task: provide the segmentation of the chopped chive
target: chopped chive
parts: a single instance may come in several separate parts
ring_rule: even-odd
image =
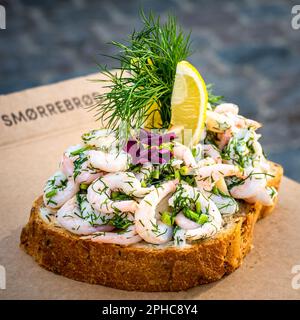
[[[152,177],[155,179],[159,179],[159,174],[160,176],[159,171],[160,170],[154,170],[152,173]]]
[[[119,194],[119,192],[115,191],[114,190],[111,194],[111,198],[114,200],[116,200]]]
[[[183,175],[188,175],[189,171],[189,168],[186,166],[184,166],[180,168],[180,174]]]
[[[175,217],[171,216],[171,213],[167,211],[164,211],[161,216],[161,221],[167,225],[172,226],[174,223],[174,218]]]
[[[193,148],[192,150],[192,154],[195,158],[197,154],[197,149],[195,148]]]
[[[141,187],[145,188],[146,186],[147,188],[147,183],[143,180],[141,183]]]
[[[199,214],[196,212],[190,209],[185,208],[183,211],[184,215],[188,218],[196,222],[197,222],[199,218]]]
[[[145,226],[142,221],[142,220],[139,219],[140,224],[144,227],[145,227]]]
[[[144,199],[143,201],[145,202],[150,206],[152,206],[152,203],[151,202]]]
[[[45,196],[47,197],[45,198],[50,198],[56,195],[57,194],[57,190],[55,189],[53,190],[52,190],[48,192],[47,192]]]
[[[176,180],[177,179],[180,181],[181,178],[179,170],[175,170],[174,176]]]
[[[198,223],[202,225],[208,221],[208,216],[205,214],[201,214],[197,222]]]
[[[85,146],[81,148],[71,152],[69,153],[73,156],[74,156],[78,155],[87,150],[91,148],[89,146]]]
[[[196,204],[196,211],[199,215],[201,212],[201,205],[200,201],[197,201]]]
[[[219,195],[219,191],[217,187],[215,185],[212,190],[212,191],[215,195]]]
[[[80,185],[80,189],[83,190],[87,190],[88,188],[88,184],[82,183]]]
[[[121,192],[117,191],[113,191],[111,194],[111,199],[114,200],[122,201],[123,200],[131,200],[132,198],[131,196]]]

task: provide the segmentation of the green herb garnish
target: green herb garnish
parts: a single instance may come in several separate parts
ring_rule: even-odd
[[[191,220],[197,223],[202,225],[208,221],[208,215],[206,214],[201,213],[201,210],[199,213],[192,210],[186,208],[186,209],[183,210],[184,215]]]
[[[186,166],[182,166],[180,169],[180,174],[185,176],[186,175],[190,174],[189,173],[189,168]]]
[[[80,190],[87,190],[89,186],[88,184],[82,183],[80,185]]]
[[[88,146],[85,146],[81,148],[71,152],[69,153],[73,156],[80,155],[81,153],[90,149],[92,147]]]
[[[116,201],[131,200],[132,198],[132,197],[124,193],[117,191],[113,191],[111,194],[111,199]]]
[[[170,226],[172,226],[174,223],[175,219],[170,212],[166,211],[164,211],[161,215],[161,221],[166,224]]]
[[[159,179],[160,174],[159,170],[154,170],[151,175],[152,175],[152,178],[155,179]]]
[[[109,224],[113,226],[118,229],[125,231],[127,230],[129,226],[133,225],[133,221],[129,220],[126,213],[120,213],[120,214],[116,212],[114,216],[109,222]]]
[[[200,201],[197,201],[195,205],[196,212],[199,214],[201,213],[201,205]]]
[[[198,220],[197,219],[197,223],[201,224],[202,225],[208,221],[208,215],[204,214],[201,214]]]
[[[50,191],[45,194],[46,198],[50,198],[56,195],[57,193],[57,189],[54,189]]]
[[[87,155],[86,155],[83,153],[79,153],[79,157],[74,161],[74,180],[81,172],[81,170],[83,165],[88,159]]]
[[[105,76],[105,80],[98,80],[107,84],[108,91],[96,97],[97,101],[96,105],[92,107],[96,110],[96,114],[97,118],[107,122],[107,127],[117,131],[119,124],[121,121],[125,130],[125,139],[129,137],[130,128],[141,128],[147,118],[152,116],[150,112],[151,106],[155,103],[159,106],[158,110],[153,110],[159,112],[162,120],[161,127],[168,128],[170,124],[171,114],[171,98],[176,71],[177,63],[186,59],[190,54],[190,36],[184,34],[183,30],[177,26],[176,18],[169,15],[166,24],[161,24],[159,17],[156,17],[151,13],[147,16],[141,11],[141,19],[144,27],[139,31],[134,31],[130,36],[126,44],[114,41],[110,43],[120,50],[118,55],[110,57],[119,62],[118,73],[109,71],[107,67],[100,65],[101,73]]]
[[[222,96],[218,96],[213,94],[213,84],[207,84],[206,86],[208,94],[208,101],[213,109],[214,109],[215,106],[221,103],[224,97]]]

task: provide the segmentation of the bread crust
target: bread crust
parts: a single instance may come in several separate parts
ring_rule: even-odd
[[[272,212],[275,207],[264,207],[258,203],[251,205],[247,204],[242,208],[237,216],[230,220],[222,231],[212,238],[195,242],[191,246],[184,248],[178,248],[171,246],[160,248],[154,245],[144,245],[123,246],[112,244],[105,244],[81,239],[77,236],[52,224],[47,224],[40,216],[39,212],[43,202],[40,196],[33,204],[29,221],[22,231],[20,246],[36,260],[38,264],[48,270],[75,280],[127,290],[144,291],[181,291],[198,285],[215,281],[232,272],[240,266],[245,256],[251,249],[254,226],[257,220],[266,216]],[[278,189],[283,172],[282,166],[272,163],[271,164],[275,177],[268,183]]]

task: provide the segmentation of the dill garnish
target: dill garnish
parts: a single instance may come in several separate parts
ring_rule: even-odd
[[[113,226],[118,229],[120,229],[122,230],[118,232],[120,233],[126,231],[132,224],[133,226],[133,221],[129,220],[126,213],[118,213],[116,211],[114,217],[110,220],[109,224]]]
[[[214,95],[213,90],[213,84],[209,83],[211,84],[207,84],[206,86],[208,94],[208,101],[213,109],[214,109],[215,106],[223,102],[224,96],[218,96]]]
[[[83,164],[88,160],[88,158],[83,152],[81,153],[80,153],[78,157],[74,162],[74,179],[81,173],[81,169]]]
[[[177,22],[174,16],[169,15],[166,23],[162,24],[159,17],[154,16],[151,12],[147,17],[142,11],[140,15],[143,25],[142,30],[133,32],[126,43],[122,43],[113,41],[111,44],[120,50],[118,54],[110,57],[119,63],[116,73],[108,70],[107,66],[99,65],[101,73],[105,76],[105,80],[95,80],[104,82],[109,91],[96,97],[97,103],[92,108],[96,110],[96,115],[97,119],[106,122],[106,126],[114,130],[118,130],[121,121],[125,140],[129,138],[130,129],[141,128],[149,116],[152,117],[154,112],[159,112],[162,122],[159,124],[161,128],[168,128],[170,124],[171,114],[171,98],[176,71],[178,62],[186,59],[190,54],[190,35],[185,35],[182,29],[177,26]],[[154,104],[158,105],[156,109],[150,109]]]

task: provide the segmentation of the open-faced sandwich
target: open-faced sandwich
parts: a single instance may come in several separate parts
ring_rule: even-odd
[[[238,105],[222,102],[220,97],[214,96],[196,69],[185,60],[189,54],[189,40],[177,26],[174,18],[170,17],[166,24],[161,25],[158,18],[142,15],[143,29],[132,34],[126,44],[114,43],[121,51],[115,58],[120,61],[119,71],[100,70],[106,77],[108,90],[97,98],[95,108],[102,127],[83,134],[78,144],[67,148],[62,156],[59,169],[46,182],[43,195],[34,202],[29,222],[23,229],[21,236],[21,247],[46,269],[76,280],[128,290],[155,291],[177,291],[217,280],[230,273],[240,266],[244,257],[251,249],[254,226],[257,220],[272,212],[276,202],[282,171],[280,166],[267,160],[259,141],[260,135],[256,131],[261,126],[258,122],[240,116]]]

